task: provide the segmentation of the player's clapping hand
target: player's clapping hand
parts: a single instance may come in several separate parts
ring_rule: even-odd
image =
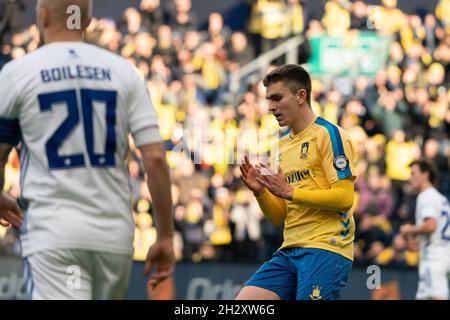
[[[257,181],[267,188],[273,194],[277,196],[288,200],[292,200],[293,189],[290,185],[286,183],[284,174],[280,166],[277,172],[273,172],[269,166],[263,163],[259,163],[261,164],[255,168],[258,169],[263,173],[256,177]]]
[[[245,185],[251,190],[252,190],[255,195],[256,196],[260,196],[264,191],[264,186],[256,179],[261,176],[259,170],[254,167],[249,161],[247,154],[244,158],[244,163],[240,164],[241,178]]]
[[[23,215],[21,210],[16,200],[4,192],[0,192],[0,225],[7,227],[13,226],[19,228],[23,222]]]
[[[172,238],[167,239],[163,239],[157,240],[155,244],[151,247],[148,252],[146,266],[145,265],[144,275],[147,275],[151,273],[152,269],[155,269],[150,278],[149,284],[152,289],[156,288],[162,281],[168,278],[173,274],[175,267],[175,258]]]

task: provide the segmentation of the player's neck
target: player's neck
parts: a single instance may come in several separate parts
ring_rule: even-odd
[[[433,184],[429,183],[431,182],[427,182],[423,184],[420,189],[420,192],[423,192],[433,187]]]
[[[296,135],[307,128],[311,123],[315,120],[316,116],[312,110],[308,105],[304,105],[300,110],[294,122],[291,126],[293,136],[294,135]]]
[[[83,34],[81,31],[77,30],[67,31],[65,28],[62,32],[46,33],[45,36],[45,44],[48,44],[58,42],[79,42],[83,41]]]

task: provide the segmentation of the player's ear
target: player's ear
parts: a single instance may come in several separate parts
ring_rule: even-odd
[[[50,25],[50,16],[48,8],[42,7],[38,9],[38,17],[40,24],[44,29],[49,27],[48,26]]]
[[[305,89],[301,89],[297,91],[297,100],[298,104],[302,104],[306,101],[307,93]]]

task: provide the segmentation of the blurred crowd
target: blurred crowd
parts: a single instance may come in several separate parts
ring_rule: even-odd
[[[168,161],[171,169],[176,237],[177,259],[186,261],[257,262],[267,259],[282,242],[282,227],[274,227],[265,220],[252,194],[240,181],[238,163],[244,150],[255,156],[270,153],[271,141],[283,130],[269,113],[262,78],[266,72],[284,60],[281,56],[255,76],[245,79],[238,93],[230,91],[230,74],[291,37],[300,34],[307,40],[300,46],[298,61],[305,64],[311,53],[309,39],[323,35],[350,37],[364,30],[391,37],[386,65],[372,78],[361,76],[351,79],[351,90],[343,90],[335,79],[313,78],[313,108],[316,114],[342,127],[350,133],[357,147],[357,172],[355,205],[352,209],[357,225],[355,241],[355,259],[357,263],[374,263],[393,266],[417,266],[418,256],[416,241],[398,235],[399,225],[414,221],[415,196],[408,184],[410,173],[408,165],[412,160],[422,157],[432,160],[439,169],[438,189],[449,198],[450,118],[450,0],[440,0],[434,12],[407,15],[398,8],[396,0],[383,0],[378,7],[369,6],[364,1],[326,0],[323,17],[310,16],[306,0],[261,0],[247,1],[250,10],[245,30],[233,30],[225,24],[223,16],[218,11],[210,14],[206,28],[201,29],[199,19],[192,10],[191,0],[142,0],[137,8],[127,8],[120,19],[98,18],[93,20],[86,34],[86,41],[121,55],[135,65],[146,81],[159,118],[161,135],[166,144]],[[139,154],[130,138],[129,167],[136,225],[135,260],[144,260],[148,247],[155,241],[156,234],[152,219],[152,201],[146,185]],[[0,65],[34,50],[39,47],[39,32],[34,24],[25,29],[3,28]],[[15,196],[19,195],[19,162],[17,152],[13,152],[7,165],[5,190]],[[15,238],[14,231],[0,228],[0,252],[10,253]]]

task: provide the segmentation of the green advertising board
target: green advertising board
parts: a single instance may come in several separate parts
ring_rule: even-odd
[[[312,53],[309,63],[310,72],[314,76],[352,76],[363,75],[373,77],[377,71],[384,67],[388,57],[390,37],[386,36],[381,36],[374,32],[360,32],[358,33],[349,33],[349,35],[344,37],[339,37],[323,36],[310,38]]]

